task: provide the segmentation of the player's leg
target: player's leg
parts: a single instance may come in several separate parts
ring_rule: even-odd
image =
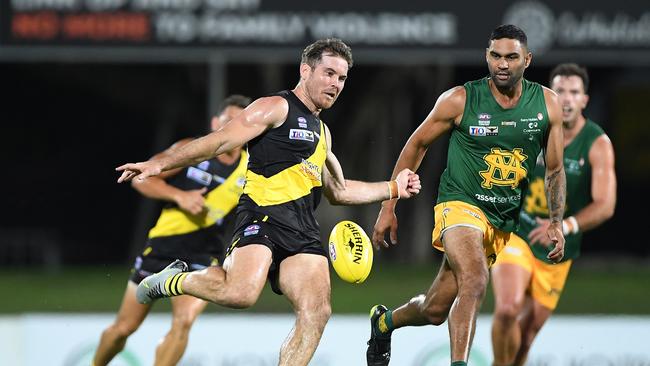
[[[260,244],[251,244],[241,247],[235,247],[224,263],[224,267],[212,266],[202,270],[188,273],[181,284],[183,293],[190,295],[224,306],[241,309],[250,307],[256,302],[264,286],[272,259],[272,252],[268,246]]]
[[[326,324],[331,314],[329,265],[326,256],[315,254],[301,253],[286,258],[280,263],[279,280],[279,287],[292,305],[296,316],[294,327],[283,344],[280,353],[279,366],[298,365],[307,365],[311,359],[319,343]]]
[[[492,327],[492,339],[494,362],[494,366],[511,365],[520,347],[522,338],[518,318],[522,312],[526,296],[526,290],[530,282],[531,273],[520,265],[506,262],[500,264],[498,259],[491,271],[492,275],[492,283],[495,300],[495,306]]]
[[[546,321],[551,315],[553,311],[545,306],[536,301],[531,299],[530,303],[523,315],[520,321],[521,343],[512,365],[523,366],[526,362],[529,351],[536,336],[543,326]]]
[[[440,325],[446,320],[458,290],[455,277],[445,255],[438,273],[427,293],[412,298],[408,303],[403,305],[392,311],[392,322],[395,329],[405,326],[418,326],[431,324],[436,325]]]
[[[561,294],[563,290],[572,264],[571,260],[566,261],[558,264],[549,264],[536,258],[533,262],[534,268],[534,274],[531,281],[530,288],[532,300],[526,312],[520,321],[522,338],[520,347],[515,359],[515,365],[524,365],[529,351],[536,336],[539,332],[558,304]]]
[[[451,348],[451,358],[452,362],[462,361],[467,362],[475,330],[477,313],[482,303],[485,293],[489,278],[488,264],[483,243],[484,233],[473,227],[457,226],[446,230],[442,239],[447,259],[456,279],[458,290],[457,296],[449,312],[448,322]]]
[[[435,223],[432,239],[433,246],[445,252],[449,243],[455,250],[446,254],[439,272],[427,294],[414,297],[410,302],[391,312],[383,306],[375,306],[371,312],[371,338],[368,342],[367,357],[368,366],[387,366],[390,359],[390,335],[393,330],[402,326],[431,324],[438,325],[446,320],[453,305],[458,308],[459,285],[464,285],[463,300],[460,304],[460,309],[467,308],[468,294],[476,293],[474,297],[479,297],[478,305],[480,305],[487,281],[487,263],[483,246],[484,234],[489,227],[485,216],[479,208],[460,201],[440,203],[435,208]],[[466,280],[473,276],[472,271],[478,271],[478,282]],[[442,232],[447,243],[441,243]],[[472,256],[467,256],[463,251],[471,251]],[[462,261],[462,266],[458,264],[452,266],[455,261]],[[473,333],[474,320],[469,322]],[[458,334],[457,327],[453,326],[453,333]],[[475,319],[475,310],[470,318]],[[474,261],[480,265],[471,266]],[[463,275],[462,279],[458,277],[459,273]]]
[[[184,262],[177,260],[161,271],[145,278],[138,286],[136,295],[139,303],[148,303],[158,298],[171,297],[185,294],[194,296],[227,307],[240,309],[250,307],[255,303],[263,288],[272,259],[272,252],[268,246],[261,244],[250,244],[235,248],[225,261],[223,268],[218,266],[212,266],[199,271],[185,272],[187,266]]]
[[[189,334],[189,332],[194,322],[201,312],[205,309],[207,302],[195,297],[182,295],[171,299],[172,309],[172,325],[170,330],[160,341],[156,349],[154,366],[176,365],[181,358],[187,346]]]
[[[393,330],[405,326],[440,325],[446,320],[457,293],[456,280],[445,256],[438,274],[427,293],[413,297],[409,302],[392,311],[381,305],[377,305],[371,309],[371,335],[366,353],[367,365],[372,366],[384,366],[389,364],[391,352],[391,335]]]
[[[106,365],[124,348],[127,339],[132,333],[136,331],[150,310],[151,305],[144,305],[137,302],[136,297],[136,289],[137,285],[131,281],[129,281],[126,288],[120,308],[114,323],[104,330],[101,336],[99,344],[94,356],[93,363],[94,366],[102,366]]]

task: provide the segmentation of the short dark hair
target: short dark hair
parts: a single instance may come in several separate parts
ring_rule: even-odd
[[[353,61],[351,48],[340,39],[336,38],[329,38],[325,39],[320,39],[309,45],[302,51],[301,62],[307,64],[313,68],[322,60],[322,55],[326,52],[331,53],[344,59],[348,64],[348,69],[352,68],[353,64]]]
[[[521,44],[527,47],[527,37],[525,33],[522,29],[515,25],[509,24],[501,25],[494,29],[491,34],[488,43],[488,47],[491,41],[505,38],[510,39],[518,40]]]
[[[224,99],[219,106],[218,113],[222,113],[227,107],[231,106],[238,107],[244,109],[252,102],[251,98],[243,95],[237,94],[233,94]]]
[[[589,83],[589,78],[588,73],[586,68],[575,63],[563,63],[558,65],[551,71],[549,81],[549,85],[552,84],[553,79],[557,76],[577,76],[581,78],[583,83],[584,91],[586,93],[588,89]]]

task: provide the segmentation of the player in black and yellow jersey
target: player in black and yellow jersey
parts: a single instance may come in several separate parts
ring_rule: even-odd
[[[339,39],[318,40],[304,49],[302,56],[299,82],[294,89],[256,100],[238,116],[222,129],[189,144],[162,159],[126,164],[116,169],[123,172],[118,182],[133,179],[138,180],[215,156],[247,143],[250,156],[246,185],[237,210],[237,226],[229,254],[223,268],[213,267],[200,271],[182,272],[182,266],[172,265],[162,272],[144,279],[138,289],[138,300],[148,302],[155,298],[189,294],[232,308],[245,308],[255,304],[268,276],[276,291],[281,291],[293,306],[296,316],[295,326],[280,349],[279,365],[306,365],[312,357],[331,313],[329,264],[320,240],[319,227],[313,214],[319,202],[321,187],[330,202],[337,204],[363,204],[393,198],[408,198],[420,191],[419,176],[406,169],[397,174],[395,180],[371,183],[345,179],[340,164],[331,149],[331,135],[327,127],[319,118],[320,111],[331,107],[343,89],[352,61],[351,49]]]
[[[152,304],[141,304],[136,301],[136,288],[143,278],[161,270],[178,258],[186,262],[191,269],[200,269],[222,263],[234,220],[234,209],[243,190],[248,154],[239,147],[226,154],[204,160],[192,166],[170,170],[158,176],[133,182],[133,187],[146,197],[167,202],[154,227],[150,230],[144,250],[136,259],[116,320],[103,333],[94,357],[94,366],[106,365],[113,357],[123,349],[129,335],[136,331],[149,312]],[[188,333],[194,321],[208,303],[192,296],[180,296],[172,300],[172,327],[157,346],[154,365],[176,365],[184,353],[188,340]],[[211,130],[218,130],[250,104],[250,98],[239,95],[232,95],[224,100],[218,116],[211,120]],[[161,159],[188,144],[192,139],[183,139],[152,159]]]
[[[579,256],[583,232],[595,228],[613,215],[616,202],[616,175],[614,167],[614,150],[608,137],[598,125],[584,116],[583,111],[589,99],[587,93],[589,78],[586,69],[575,64],[560,64],[551,72],[550,87],[558,94],[562,109],[564,136],[564,163],[567,184],[566,213],[563,228],[566,239],[564,256],[561,262],[553,263],[546,258],[551,243],[545,232],[549,225],[547,200],[544,192],[543,159],[538,159],[531,176],[531,183],[520,213],[520,226],[507,246],[498,257],[492,269],[492,281],[495,298],[495,308],[492,330],[494,365],[524,365],[530,348],[536,335],[556,307],[565,284],[573,260]]]

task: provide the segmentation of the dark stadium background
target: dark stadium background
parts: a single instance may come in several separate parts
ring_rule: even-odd
[[[46,236],[59,250],[63,264],[126,263],[143,242],[135,230],[152,224],[157,212],[127,184],[117,185],[115,167],[125,162],[143,160],[180,138],[204,133],[208,119],[206,67],[199,65],[143,64],[131,65],[94,63],[72,64],[48,63],[0,63],[2,97],[1,152],[5,173],[2,182],[5,206],[0,215],[1,229],[7,237],[38,241]],[[591,100],[586,114],[601,124],[612,139],[615,148],[618,178],[618,201],[616,215],[602,227],[585,235],[584,254],[592,256],[625,256],[649,258],[650,248],[642,233],[647,221],[650,157],[647,101],[650,97],[650,67],[606,67],[589,67],[592,81]],[[348,177],[359,179],[385,179],[392,169],[392,164],[407,136],[402,131],[412,131],[429,112],[437,96],[424,84],[437,82],[416,80],[415,75],[429,71],[427,66],[400,67],[357,64],[351,71],[346,88],[332,110],[323,113],[323,119],[332,127],[335,153],[339,156]],[[357,115],[361,99],[370,98],[390,102],[390,89],[376,88],[375,78],[389,78],[391,73],[402,75],[410,116],[397,116],[391,123],[402,126],[389,142],[388,154],[392,157],[387,165],[377,164],[372,153],[382,150],[387,142],[372,138],[375,120],[353,121],[364,124],[360,130],[365,136],[350,136],[351,117]],[[287,87],[292,88],[297,80],[297,68],[295,64],[275,66],[276,85],[264,87],[264,67],[252,65],[234,65],[227,68],[228,93],[240,93],[256,97]],[[486,67],[456,67],[447,87],[485,76]],[[550,67],[534,65],[525,72],[528,79],[546,84]],[[21,248],[12,248],[16,265],[42,260],[36,253],[19,254]],[[405,236],[417,241],[417,245],[426,245],[428,232],[411,233],[406,230]],[[431,151],[424,164],[444,164],[444,156],[434,157]],[[423,174],[424,185],[435,186],[438,176]],[[369,141],[360,155],[352,145],[355,141]],[[362,221],[368,231],[372,229],[372,219],[347,217]],[[403,202],[400,208],[408,218],[410,202]],[[417,200],[433,202],[433,197],[422,194]],[[409,257],[394,250],[397,258]],[[409,245],[398,249],[407,251],[413,248]],[[395,88],[394,84],[386,83],[386,88]]]

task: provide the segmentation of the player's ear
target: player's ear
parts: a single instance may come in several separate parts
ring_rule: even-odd
[[[590,98],[588,94],[584,94],[583,104],[582,108],[584,109],[588,105]]]
[[[531,52],[529,51],[528,50],[525,56],[525,68],[527,68],[530,64],[532,60],[532,56],[533,56]]]
[[[210,123],[212,132],[213,131],[216,131],[220,126],[220,120],[218,116],[214,116],[211,121]]]
[[[305,63],[301,63],[300,66],[300,74],[301,80],[305,80],[308,79],[312,71],[312,67]]]

